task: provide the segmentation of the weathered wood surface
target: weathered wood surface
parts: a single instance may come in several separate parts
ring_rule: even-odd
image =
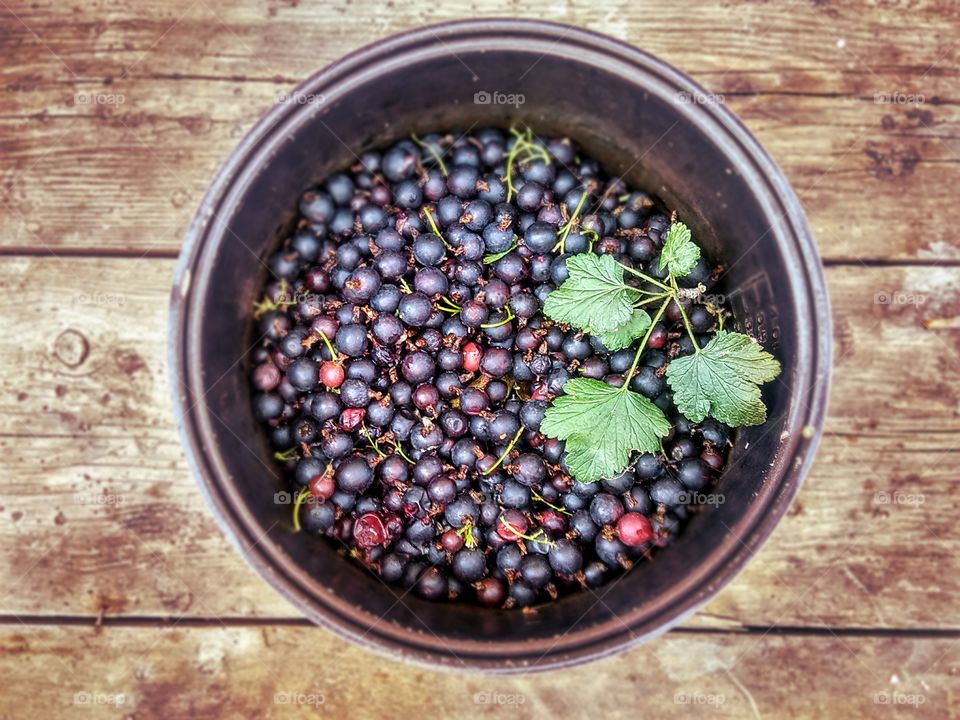
[[[456,4],[353,1],[315,3],[255,2],[223,3],[183,0],[128,7],[118,2],[64,8],[57,3],[19,1],[0,5],[1,101],[0,112],[0,248],[10,252],[105,250],[111,252],[173,254],[213,173],[256,118],[296,83],[320,67],[387,34],[464,15]],[[960,9],[952,2],[866,3],[796,2],[698,3],[692,12],[665,1],[638,3],[619,0],[602,6],[563,0],[541,9],[503,0],[480,0],[469,15],[546,17],[595,29],[643,47],[689,72],[748,123],[798,188],[826,259],[960,260],[960,251],[949,229],[960,224],[960,209],[952,198],[960,170],[957,97]]]
[[[690,633],[670,633],[653,644],[630,651],[618,657],[574,669],[516,678],[437,673],[374,656],[340,641],[319,628],[281,627],[106,627],[99,628],[34,626],[0,627],[0,665],[6,690],[0,698],[0,717],[168,718],[349,718],[359,720],[408,717],[429,718],[525,717],[679,718],[702,717],[739,718],[955,718],[960,711],[960,666],[955,639]]]
[[[27,717],[518,717],[693,717],[958,717],[960,552],[957,483],[960,478],[960,263],[960,224],[959,6],[950,0],[741,2],[553,2],[528,6],[513,0],[477,0],[468,11],[454,3],[173,0],[135,4],[0,0],[0,301],[6,341],[0,347],[0,718]],[[167,293],[183,233],[213,173],[258,116],[315,69],[387,34],[467,15],[549,18],[591,28],[640,46],[685,70],[744,120],[786,172],[802,199],[825,260],[834,316],[835,376],[826,433],[815,467],[788,515],[746,571],[681,628],[642,648],[581,668],[522,678],[497,679],[436,673],[378,658],[312,626],[251,571],[219,533],[181,457],[165,376]]]
[[[297,616],[296,612],[251,572],[219,533],[181,457],[164,374],[167,296],[174,262],[154,259],[95,259],[5,258],[0,263],[6,333],[17,341],[0,346],[0,446],[6,471],[0,486],[0,577],[8,578],[0,615],[259,617]],[[787,517],[751,566],[688,625],[907,628],[960,628],[960,531],[954,521],[959,504],[955,492],[960,455],[960,339],[956,330],[924,329],[926,319],[957,316],[960,268],[866,268],[834,267],[827,270],[835,317],[836,371],[826,435],[812,474]],[[875,302],[884,293],[892,304]]]

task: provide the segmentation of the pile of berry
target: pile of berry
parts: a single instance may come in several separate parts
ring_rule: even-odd
[[[607,176],[567,138],[542,140],[528,133],[487,129],[457,138],[435,134],[400,142],[382,152],[365,152],[355,166],[302,194],[298,229],[268,261],[272,277],[255,312],[260,343],[253,354],[254,411],[287,471],[295,498],[294,525],[331,540],[388,582],[401,584],[428,599],[471,599],[489,607],[523,607],[583,587],[595,587],[671,541],[693,508],[689,498],[704,489],[725,464],[731,429],[710,418],[696,425],[677,413],[663,376],[668,360],[694,350],[675,303],[652,328],[638,365],[629,376],[630,389],[652,400],[672,422],[661,454],[640,454],[624,473],[594,483],[578,483],[564,465],[564,443],[538,432],[546,410],[570,378],[587,377],[620,387],[631,370],[637,345],[610,353],[597,338],[543,316],[544,299],[567,278],[566,258],[577,253],[605,254],[656,277],[666,277],[656,260],[671,220],[651,197]],[[702,305],[691,301],[685,310],[693,332],[708,333],[716,318]],[[686,278],[693,285],[710,285],[712,267],[702,258]]]

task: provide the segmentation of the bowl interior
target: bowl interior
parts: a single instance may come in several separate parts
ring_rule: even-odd
[[[254,566],[315,619],[366,643],[452,664],[493,667],[553,665],[587,654],[600,654],[635,640],[692,610],[718,588],[766,534],[758,525],[779,517],[797,482],[784,480],[798,449],[810,380],[811,332],[817,321],[791,214],[763,174],[771,171],[729,129],[735,122],[719,109],[690,101],[698,90],[680,75],[647,57],[583,34],[513,33],[510,26],[444,32],[442,42],[425,35],[388,42],[319,74],[273,112],[246,141],[222,173],[193,232],[189,286],[181,285],[185,318],[179,330],[191,418],[195,459],[211,500]],[[758,337],[784,364],[781,378],[763,389],[770,416],[767,425],[738,432],[730,464],[716,489],[724,502],[696,515],[675,545],[596,592],[582,592],[544,606],[535,613],[483,610],[459,604],[434,605],[391,587],[341,557],[326,542],[290,533],[290,505],[274,503],[274,494],[283,486],[262,433],[251,415],[246,359],[253,341],[250,313],[268,275],[262,262],[294,226],[299,193],[355,160],[359,152],[415,133],[525,124],[541,134],[568,134],[610,171],[659,196],[685,220],[710,258],[724,262],[736,326]]]

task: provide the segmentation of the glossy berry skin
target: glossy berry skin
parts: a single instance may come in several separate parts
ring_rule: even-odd
[[[478,581],[486,574],[487,570],[486,558],[482,550],[476,549],[465,548],[456,553],[451,564],[453,576],[465,583],[470,583]]]
[[[302,529],[308,533],[323,533],[332,529],[336,520],[336,511],[331,503],[306,501],[302,504],[300,510],[300,524]]]
[[[364,492],[372,484],[373,474],[369,465],[361,457],[351,457],[341,462],[335,473],[337,487],[345,492],[356,493]]]
[[[525,246],[529,247],[533,252],[538,254],[550,252],[557,242],[557,232],[556,227],[544,222],[536,222],[529,226],[526,230],[523,241]]]
[[[414,256],[421,265],[430,266],[435,266],[445,257],[445,248],[442,242],[438,236],[431,234],[421,234],[414,240],[412,248]]]
[[[331,498],[335,491],[335,483],[332,477],[326,474],[316,476],[310,481],[308,485],[310,491],[313,496],[323,500],[327,500]]]
[[[352,432],[362,425],[366,416],[366,412],[364,408],[347,408],[340,414],[340,423],[342,428],[347,431]]]
[[[301,358],[290,364],[287,369],[287,377],[291,385],[298,390],[305,391],[312,390],[316,385],[318,381],[318,366],[315,362],[307,358]]]
[[[360,357],[368,347],[369,343],[367,338],[366,331],[363,326],[356,324],[347,324],[341,326],[336,335],[335,344],[338,351],[350,357]]]
[[[573,512],[569,523],[571,531],[584,542],[590,542],[594,540],[599,532],[599,528],[596,523],[592,519],[588,510],[582,508]]]
[[[558,541],[555,545],[548,553],[548,559],[551,567],[557,574],[571,576],[578,572],[582,568],[583,562],[583,554],[579,544],[567,539],[563,539]]]
[[[489,317],[489,310],[486,305],[479,301],[475,300],[471,300],[463,305],[460,312],[460,320],[467,328],[476,328],[487,321]]]
[[[661,461],[656,455],[650,454],[641,454],[638,458],[634,466],[638,478],[643,479],[650,479],[658,477],[663,473],[663,467]]]
[[[481,605],[491,608],[501,607],[506,599],[507,595],[503,582],[495,578],[488,577],[482,580],[477,584],[476,593],[477,598]]]
[[[617,537],[623,544],[629,547],[641,547],[653,539],[654,535],[651,525],[647,518],[643,515],[634,512],[630,512],[623,515],[617,523]]]
[[[616,524],[624,512],[623,504],[618,498],[608,493],[598,493],[592,500],[590,504],[590,514],[592,519],[599,526]]]
[[[416,351],[407,355],[404,359],[401,365],[401,370],[404,377],[408,382],[415,384],[422,383],[428,380],[433,376],[436,366],[434,361],[427,352],[420,351]]]
[[[471,387],[466,387],[460,394],[460,409],[465,413],[469,415],[476,415],[488,409],[490,405],[490,401],[488,396],[484,391]]]
[[[500,378],[505,376],[510,370],[512,366],[512,357],[509,352],[500,348],[490,348],[483,356],[480,365],[480,369],[485,373],[493,377]]]
[[[476,372],[480,367],[483,355],[481,349],[476,343],[471,342],[465,344],[463,348],[463,369],[468,372]]]
[[[526,453],[519,456],[515,462],[510,466],[510,471],[513,477],[520,483],[527,486],[537,486],[542,483],[546,476],[546,469],[543,460],[539,455],[532,453]]]
[[[697,458],[689,458],[681,461],[677,474],[677,480],[685,487],[690,490],[700,490],[706,485],[709,475],[707,465]]]
[[[648,340],[648,347],[654,349],[658,349],[662,348],[666,345],[668,337],[667,330],[662,324],[658,324],[652,331]]]
[[[369,388],[366,382],[358,378],[350,378],[343,381],[340,394],[341,400],[347,407],[354,408],[366,407],[370,399],[370,395]]]
[[[547,558],[540,554],[528,554],[521,559],[520,570],[520,576],[525,583],[532,588],[537,589],[543,588],[552,579],[552,568]]]
[[[353,534],[356,545],[361,549],[368,550],[376,546],[384,544],[386,539],[386,532],[382,518],[377,513],[369,512],[362,515],[354,522],[353,529]]]
[[[319,374],[320,380],[327,388],[334,389],[339,388],[342,384],[345,377],[343,366],[335,362],[327,361],[321,364]]]
[[[408,325],[415,327],[423,326],[427,321],[433,311],[433,304],[427,295],[417,292],[405,294],[401,299],[399,305],[399,316],[402,321]]]
[[[474,526],[479,516],[479,509],[475,501],[466,496],[462,496],[449,503],[446,507],[444,515],[446,521],[452,528],[459,529],[468,523]]]
[[[425,599],[429,600],[438,601],[444,598],[448,592],[449,586],[447,578],[435,567],[429,567],[417,581],[415,587],[416,592]]]
[[[496,527],[497,534],[505,540],[519,540],[521,535],[525,534],[528,527],[528,522],[525,516],[517,510],[506,510],[501,514]]]

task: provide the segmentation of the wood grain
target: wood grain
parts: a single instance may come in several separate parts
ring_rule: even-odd
[[[0,109],[0,209],[0,247],[9,252],[105,251],[132,254],[175,254],[187,225],[212,175],[256,118],[301,79],[347,52],[391,33],[458,17],[455,7],[342,1],[317,4],[242,2],[229,5],[181,0],[152,7],[149,20],[142,9],[78,7],[66,24],[52,3],[11,3],[0,26],[0,45],[12,59],[0,69],[4,92]],[[788,13],[769,3],[705,3],[690,15],[667,2],[635,3],[617,1],[599,11],[585,3],[558,2],[549,6],[550,17],[604,32],[649,50],[692,74],[744,119],[787,173],[803,200],[826,259],[864,259],[960,260],[960,249],[948,229],[960,220],[951,192],[960,174],[955,31],[960,24],[956,5],[946,2],[881,3],[883,12],[871,12],[868,4],[792,2]],[[475,16],[544,15],[506,0],[481,0]],[[104,103],[89,104],[96,93]]]
[[[705,716],[725,718],[877,718],[894,717],[953,718],[960,712],[960,660],[955,639],[873,638],[828,635],[811,637],[673,633],[614,659],[568,670],[513,678],[433,672],[377,657],[342,642],[319,628],[262,627],[148,628],[108,627],[101,628],[25,626],[0,628],[0,667],[7,688],[0,698],[0,717],[169,718],[354,718],[358,720],[405,717],[570,717],[571,708],[589,708],[590,717],[618,718],[682,718]]]
[[[0,345],[0,569],[0,718],[526,717],[671,717],[800,718],[960,717],[959,530],[960,432],[960,207],[954,198],[960,175],[960,5],[949,0],[813,0],[680,3],[664,0],[522,4],[514,0],[477,0],[471,4],[349,0],[168,0],[137,3],[0,0],[0,309],[6,341]],[[828,269],[835,335],[834,381],[824,440],[807,484],[767,544],[737,579],[682,627],[641,648],[580,668],[514,679],[438,673],[375,656],[310,625],[249,568],[221,535],[182,459],[165,376],[167,295],[184,231],[215,171],[259,116],[303,78],[347,53],[392,33],[464,16],[549,18],[604,32],[655,54],[687,72],[743,119],[785,171],[803,202]]]
[[[167,260],[10,258],[0,261],[0,284],[8,289],[0,308],[17,343],[0,347],[0,450],[7,470],[0,485],[0,577],[10,578],[0,615],[83,616],[296,617],[297,613],[251,572],[218,532],[182,460],[164,376],[166,305],[173,263]],[[829,268],[827,275],[834,306],[836,343],[835,376],[826,435],[813,472],[790,513],[746,572],[690,622],[690,626],[768,627],[960,628],[955,598],[960,591],[960,531],[953,520],[959,507],[955,489],[960,448],[960,337],[955,330],[924,330],[923,320],[957,316],[960,268],[862,268]]]

